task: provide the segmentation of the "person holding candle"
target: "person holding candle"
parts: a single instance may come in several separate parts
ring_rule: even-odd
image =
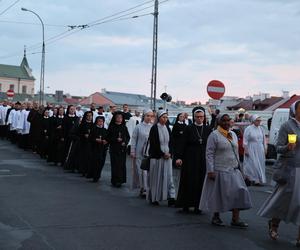
[[[90,153],[91,151],[89,137],[91,130],[93,126],[93,112],[91,111],[86,111],[83,116],[82,121],[79,126],[79,140],[80,138],[79,145],[79,158],[78,171],[84,176],[88,177],[87,172],[89,167]]]
[[[288,223],[293,223],[299,227],[298,235],[296,241],[296,246],[300,248],[300,188],[299,190],[300,182],[300,145],[299,141],[300,133],[300,101],[296,101],[290,108],[290,119],[281,126],[277,140],[276,149],[279,154],[279,157],[276,164],[284,168],[286,173],[285,182],[277,184],[274,191],[264,203],[258,213],[261,217],[271,218],[268,223],[269,227],[269,235],[272,240],[277,240],[279,236],[278,232],[278,228],[281,221]]]
[[[130,137],[128,130],[126,126],[123,112],[117,110],[113,115],[113,116],[108,128],[108,134],[107,139],[110,145],[111,170],[111,182],[114,187],[121,187],[122,183],[126,183],[126,151],[127,147]]]
[[[259,186],[266,183],[265,166],[265,161],[266,159],[265,154],[267,149],[267,145],[265,135],[263,130],[261,126],[261,118],[257,115],[253,115],[251,118],[252,125],[248,126],[245,130],[243,136],[244,160],[244,165],[243,163],[245,177],[252,183],[257,186]]]
[[[105,163],[107,151],[108,149],[107,134],[107,130],[104,126],[105,118],[102,116],[98,116],[96,119],[90,135],[89,139],[91,143],[91,152],[92,152],[91,156],[90,167],[88,172],[88,176],[93,178],[93,182],[98,182],[98,181],[101,177],[101,173]]]

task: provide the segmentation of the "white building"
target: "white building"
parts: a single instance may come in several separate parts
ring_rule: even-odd
[[[19,66],[0,64],[0,92],[7,92],[7,90],[12,90],[17,94],[25,94],[34,95],[34,84],[35,78],[33,77],[31,68],[29,66],[26,56],[26,51],[24,51],[24,56],[20,65],[21,66]]]

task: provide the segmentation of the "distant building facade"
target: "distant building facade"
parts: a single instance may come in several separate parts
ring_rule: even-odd
[[[35,78],[33,77],[31,68],[29,66],[26,56],[26,52],[24,52],[24,56],[20,65],[21,66],[19,66],[0,64],[0,92],[6,93],[8,90],[12,90],[17,94],[21,94],[34,95],[34,92]]]

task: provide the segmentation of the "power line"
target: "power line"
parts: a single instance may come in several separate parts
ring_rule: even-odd
[[[40,23],[25,22],[19,21],[4,20],[0,20],[0,23],[7,23],[18,24],[33,25],[39,25],[40,27]],[[64,25],[52,24],[43,24],[46,26],[61,27],[68,27],[68,25]]]
[[[147,4],[151,2],[153,2],[153,0],[151,0],[130,8],[126,10],[118,12],[114,14],[105,17],[94,21],[84,25],[68,25],[69,29],[45,40],[45,41],[48,45],[63,39],[64,38],[86,29],[96,26],[108,23],[113,22],[132,19],[149,15],[151,15],[154,13],[149,13],[138,15],[132,16],[128,16],[134,14],[147,9],[151,8],[155,5],[153,4],[150,6],[137,10],[128,13],[120,16],[120,14],[124,13],[142,6]],[[37,43],[27,47],[27,50],[33,50],[37,49],[41,47],[41,43]],[[18,52],[13,54],[4,56],[0,56],[0,59],[8,58],[16,56],[20,54],[20,52]],[[171,0],[164,0],[159,3],[161,4]],[[102,23],[98,21],[103,20]],[[111,18],[115,16],[117,17],[113,18]]]
[[[6,12],[21,0],[16,0],[14,3],[9,6],[4,10],[0,13],[0,15],[4,14]]]
[[[97,20],[93,21],[89,23],[86,24],[88,25],[92,25],[94,23],[105,20],[106,19],[111,18],[115,16],[119,15],[132,10],[147,4],[154,1],[155,0],[149,0],[151,1],[147,1],[140,4],[127,9],[113,14],[111,15],[106,16]]]

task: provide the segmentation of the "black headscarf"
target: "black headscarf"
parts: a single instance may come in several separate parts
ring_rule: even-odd
[[[95,120],[94,125],[96,125],[99,119],[100,121],[100,119],[103,120],[104,123],[105,121],[105,117],[103,116],[97,116]]]
[[[122,125],[126,126],[124,125],[126,124],[125,120],[124,113],[121,111],[117,111],[113,113],[113,116],[110,122],[109,127],[117,125],[116,124],[116,117],[117,115],[121,115],[123,119],[122,120],[121,126]]]
[[[204,113],[204,119],[203,124],[205,124],[206,126],[207,122],[206,117],[206,113],[205,108],[202,107],[202,106],[198,106],[194,108],[193,107],[192,113],[192,117],[193,123],[195,122],[194,115],[196,112],[201,111]]]
[[[179,113],[177,116],[175,123],[175,124],[178,123],[180,115],[184,113]]]
[[[88,114],[92,114],[93,117],[93,112],[91,111],[86,111],[83,116],[81,124],[84,124],[88,122],[86,121],[87,117]]]

